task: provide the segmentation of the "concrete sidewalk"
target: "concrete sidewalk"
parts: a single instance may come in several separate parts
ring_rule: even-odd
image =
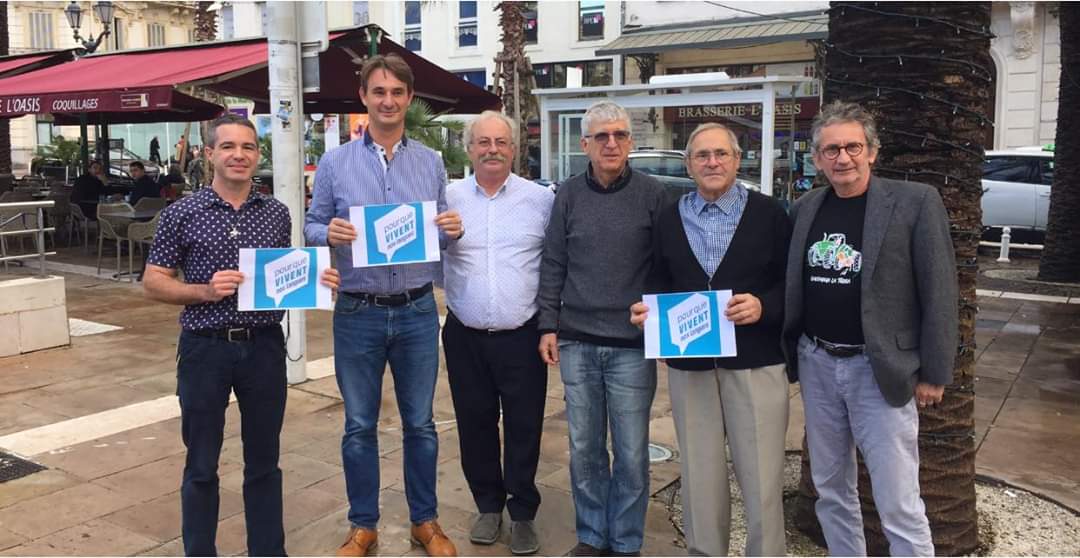
[[[183,458],[175,391],[176,308],[145,301],[139,286],[76,275],[66,275],[70,317],[124,328],[73,338],[71,347],[0,359],[0,447],[26,454],[49,469],[0,485],[0,555],[181,555],[179,491]],[[978,472],[1037,492],[1080,510],[1080,472],[1075,468],[1080,452],[1080,305],[996,297],[980,297],[977,399]],[[288,552],[294,555],[332,554],[346,533],[344,478],[341,468],[340,441],[343,413],[329,358],[332,350],[329,312],[308,312],[308,358],[313,380],[291,387],[282,444]],[[543,498],[538,522],[544,555],[563,555],[576,543],[569,485],[567,427],[557,369],[549,373],[547,409],[538,478]],[[440,521],[463,555],[508,555],[508,533],[493,547],[471,546],[467,534],[474,506],[461,472],[453,408],[443,372],[436,387],[435,416],[440,439],[439,496]],[[380,555],[420,554],[408,542],[408,515],[402,480],[400,422],[388,373],[379,428],[382,481]],[[244,553],[241,453],[236,409],[232,406],[222,455],[219,553]],[[644,555],[684,555],[664,502],[654,498],[649,507]],[[676,449],[665,371],[661,370],[650,433],[654,442]],[[651,490],[656,494],[678,477],[677,459],[653,465]],[[792,388],[792,417],[788,437],[789,450],[800,447],[803,416],[796,386]]]

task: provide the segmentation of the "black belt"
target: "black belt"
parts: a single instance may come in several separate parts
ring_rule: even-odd
[[[535,315],[521,325],[516,328],[499,330],[493,329],[480,329],[468,327],[456,317],[448,307],[447,314],[447,320],[452,321],[469,332],[490,336],[494,336],[516,332],[521,328],[538,325],[538,314]]]
[[[366,303],[379,307],[392,307],[403,306],[414,300],[423,297],[432,291],[432,284],[430,282],[422,286],[399,294],[381,295],[359,292],[348,292],[342,291],[341,294],[358,299]]]
[[[251,341],[256,336],[281,331],[279,325],[268,326],[213,329],[187,330],[198,336],[206,337],[224,339],[230,342],[242,342]]]
[[[839,358],[847,358],[859,355],[865,353],[865,345],[857,345],[835,344],[814,336],[810,338],[811,342],[817,347],[821,348],[829,355]]]

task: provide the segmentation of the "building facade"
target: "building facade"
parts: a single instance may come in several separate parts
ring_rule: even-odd
[[[114,17],[109,36],[103,40],[97,52],[185,44],[194,41],[194,2],[165,2],[131,1],[127,2],[114,2]],[[64,12],[67,3],[51,1],[11,1],[4,3],[7,10],[10,53],[16,54],[78,47]],[[78,137],[78,128],[53,126],[51,117],[47,115],[28,115],[11,120],[12,165],[14,174],[22,175],[28,172],[30,161],[38,145],[48,144],[55,135]],[[175,131],[171,140],[166,136],[163,125],[112,126],[110,130],[112,138],[131,137],[133,128],[147,139],[137,142],[132,137],[127,146],[140,155],[146,157],[150,134],[156,134],[157,127],[161,127],[160,140],[164,154],[183,132],[183,125],[171,126]],[[83,10],[79,33],[83,37],[97,37],[103,30],[102,23],[94,16],[91,1],[85,0],[77,2]]]

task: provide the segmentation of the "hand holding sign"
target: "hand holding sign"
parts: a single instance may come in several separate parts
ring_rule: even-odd
[[[207,302],[217,302],[236,293],[239,286],[244,280],[244,274],[235,270],[220,270],[213,275],[210,281],[207,285],[207,289],[205,297]]]

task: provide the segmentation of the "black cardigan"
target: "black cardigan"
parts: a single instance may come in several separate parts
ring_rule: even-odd
[[[648,292],[661,293],[731,289],[733,294],[751,293],[761,300],[762,314],[758,323],[735,327],[738,356],[725,358],[689,358],[667,359],[668,366],[682,370],[705,370],[720,368],[736,370],[774,365],[784,362],[781,349],[786,263],[792,228],[790,218],[777,200],[750,190],[747,203],[728,249],[710,282],[689,245],[677,203],[669,206],[661,213],[653,238],[653,265]]]

